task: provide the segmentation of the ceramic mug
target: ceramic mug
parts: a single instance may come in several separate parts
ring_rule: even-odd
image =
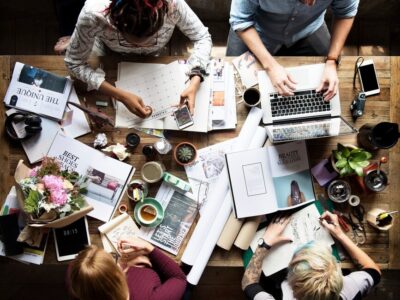
[[[147,198],[148,192],[148,184],[142,180],[138,179],[135,179],[129,183],[127,190],[127,194],[129,199],[135,202],[142,201],[143,201],[146,196]]]
[[[247,88],[244,92],[242,96],[242,99],[245,105],[249,107],[253,107],[258,105],[260,103],[261,99],[260,93],[259,90],[253,87],[249,88]]]
[[[152,204],[151,203],[147,203],[145,204],[139,208],[137,216],[138,216],[140,223],[145,225],[149,225],[156,221],[158,217],[157,211],[156,207]]]
[[[149,183],[154,183],[160,181],[163,177],[163,176],[165,169],[164,165],[162,163],[154,161],[151,161],[146,163],[142,166],[141,173],[143,180]]]

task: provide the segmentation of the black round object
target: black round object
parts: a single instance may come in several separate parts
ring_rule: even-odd
[[[128,147],[132,148],[136,148],[140,143],[140,136],[135,133],[129,133],[126,137],[126,143]]]

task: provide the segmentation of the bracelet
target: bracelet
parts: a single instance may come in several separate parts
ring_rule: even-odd
[[[189,74],[189,76],[188,74],[190,80],[195,76],[199,76],[200,78],[200,82],[203,82],[204,80],[204,76],[206,76],[208,75],[205,70],[204,70],[199,67],[194,67]]]

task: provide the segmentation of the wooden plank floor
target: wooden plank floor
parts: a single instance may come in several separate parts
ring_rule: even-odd
[[[17,1],[0,1],[0,10],[3,14],[0,23],[0,54],[53,54],[53,46],[58,37],[58,25],[51,0],[28,1],[24,0]],[[344,55],[400,55],[400,21],[393,15],[399,11],[399,1],[369,1],[368,3],[364,0],[362,4],[366,3],[362,8],[350,34],[344,50]],[[0,269],[0,295],[1,300],[12,299],[39,299],[68,299],[64,281],[66,265],[29,266],[11,262]],[[208,267],[198,286],[192,292],[192,299],[235,299],[239,300],[245,299],[240,289],[240,283],[243,272],[242,268],[228,268]],[[227,21],[227,11],[221,12],[216,0],[211,15],[207,11],[209,6],[203,4],[193,5],[208,27],[213,37],[213,56],[222,56],[225,52],[226,39],[229,28]],[[387,300],[397,299],[396,295],[400,293],[399,277],[400,271],[384,271],[382,282],[370,295],[367,299],[383,298]],[[171,55],[187,54],[191,49],[190,43],[180,33],[175,33],[166,54]],[[195,2],[188,0],[189,4]]]

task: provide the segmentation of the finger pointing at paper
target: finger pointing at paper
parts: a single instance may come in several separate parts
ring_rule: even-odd
[[[201,78],[198,76],[193,76],[191,79],[189,84],[183,92],[181,93],[180,98],[180,106],[185,105],[183,104],[187,103],[189,110],[193,116],[194,113],[195,101],[196,94],[200,86]]]

